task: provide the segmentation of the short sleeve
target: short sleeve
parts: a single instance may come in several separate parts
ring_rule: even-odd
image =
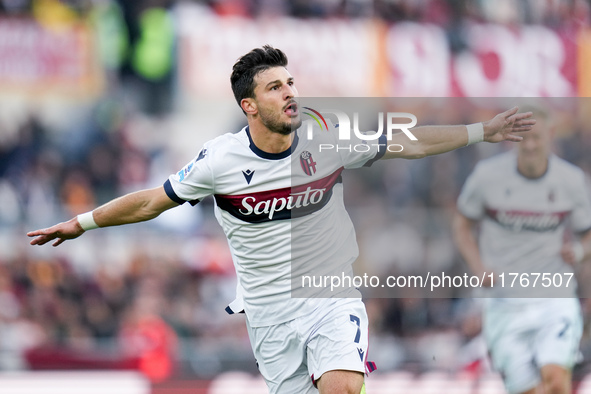
[[[211,170],[210,161],[211,156],[208,153],[207,143],[206,145],[195,158],[179,171],[168,178],[164,185],[165,190],[168,196],[174,201],[180,204],[188,201],[194,205],[205,197],[213,194],[213,175]]]
[[[478,220],[483,217],[485,209],[482,180],[482,167],[478,164],[474,171],[470,175],[465,182],[458,199],[457,206],[459,212],[468,218],[474,220]]]

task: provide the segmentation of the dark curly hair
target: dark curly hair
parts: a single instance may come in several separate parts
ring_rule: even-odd
[[[254,79],[257,74],[270,68],[275,67],[286,67],[288,63],[288,59],[284,52],[265,44],[262,48],[256,48],[239,58],[234,65],[230,80],[234,96],[239,106],[243,98],[253,98],[255,86]]]

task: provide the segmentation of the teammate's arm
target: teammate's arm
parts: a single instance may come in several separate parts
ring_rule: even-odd
[[[92,212],[92,216],[96,224],[100,227],[105,227],[121,225],[139,222],[152,219],[169,209],[180,205],[171,200],[166,193],[163,186],[155,188],[143,190],[128,194],[113,200],[97,208]],[[60,223],[48,228],[32,231],[26,234],[30,237],[36,237],[29,243],[32,245],[43,245],[55,239],[53,246],[58,246],[66,240],[77,238],[85,232],[76,216],[68,221]]]
[[[456,125],[452,126],[422,126],[411,129],[412,134],[416,137],[416,141],[411,140],[403,133],[395,134],[389,142],[389,146],[383,157],[384,159],[399,158],[414,159],[446,152],[465,146],[469,143],[469,133],[466,125]],[[531,112],[517,113],[519,108],[515,107],[497,115],[489,121],[482,122],[482,135],[477,137],[472,141],[500,142],[505,140],[516,142],[522,141],[522,137],[515,134],[520,132],[529,131],[535,123]],[[403,149],[399,150],[401,145]]]
[[[470,219],[458,212],[456,212],[453,221],[453,234],[455,243],[457,247],[469,268],[472,274],[482,278],[484,273],[490,273],[493,271],[487,270],[481,259],[478,245],[473,230],[476,224],[476,221]],[[483,286],[490,286],[491,284],[490,278],[487,274],[484,279]]]
[[[591,257],[591,230],[587,230],[587,231],[583,233],[578,241],[565,243],[561,250],[561,255],[564,261],[569,264],[573,265],[581,262]]]

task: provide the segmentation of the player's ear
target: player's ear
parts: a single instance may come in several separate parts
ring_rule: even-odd
[[[241,100],[241,107],[246,114],[249,115],[255,115],[258,111],[258,109],[256,101],[252,98],[245,98]]]

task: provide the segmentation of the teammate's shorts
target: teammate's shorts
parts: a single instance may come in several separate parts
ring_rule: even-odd
[[[333,370],[349,370],[364,373],[368,342],[368,320],[364,303],[359,299],[342,298],[344,299],[327,299],[312,313],[281,324],[262,327],[252,327],[247,323],[250,340],[259,369],[267,384],[270,393],[292,394],[318,393],[314,382],[326,372]]]
[[[541,383],[540,368],[549,364],[555,364],[570,370],[576,362],[583,325],[579,300],[570,298],[555,298],[557,299],[532,300],[490,299],[485,303],[484,314],[484,333],[493,365],[503,377],[507,391],[511,393],[520,393],[531,389]]]

